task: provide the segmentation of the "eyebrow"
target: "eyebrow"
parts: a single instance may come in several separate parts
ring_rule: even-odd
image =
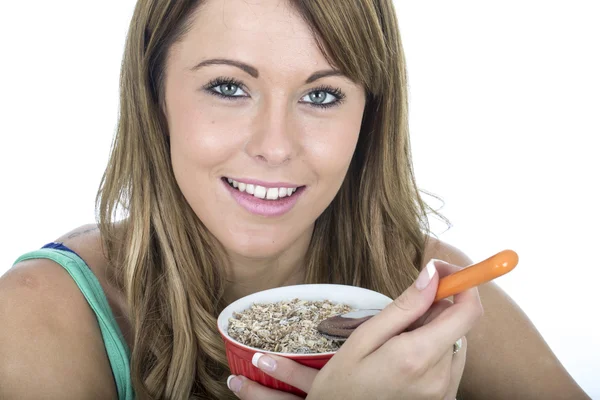
[[[242,62],[229,59],[210,59],[201,62],[191,68],[191,71],[196,71],[201,68],[205,66],[212,65],[228,65],[236,67],[244,71],[248,74],[254,78],[259,78],[259,73],[258,69],[247,64]],[[326,70],[318,71],[314,73],[307,78],[305,83],[311,83],[319,79],[330,76],[345,76],[338,70]]]

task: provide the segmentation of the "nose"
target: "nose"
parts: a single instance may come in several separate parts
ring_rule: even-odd
[[[284,102],[277,104],[272,104],[264,103],[256,114],[251,129],[251,133],[245,147],[246,153],[252,158],[269,166],[278,166],[283,165],[298,155],[298,150],[297,133],[291,112],[287,107]]]

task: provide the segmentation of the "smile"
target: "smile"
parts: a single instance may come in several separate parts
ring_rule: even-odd
[[[271,185],[258,185],[256,181],[252,183],[247,182],[241,182],[224,176],[221,180],[225,189],[230,193],[235,202],[249,213],[266,217],[279,217],[291,211],[302,195],[306,190],[307,186],[294,186],[293,184],[275,183]]]
[[[259,199],[274,200],[292,196],[297,191],[298,187],[268,187],[240,182],[230,178],[224,178],[232,188],[236,189],[243,193],[247,193]]]

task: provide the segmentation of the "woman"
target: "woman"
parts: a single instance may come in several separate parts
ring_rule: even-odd
[[[319,282],[341,283],[367,287],[397,299],[392,305],[358,329],[323,370],[317,371],[277,357],[261,356],[256,363],[271,375],[306,391],[310,399],[395,398],[455,398],[458,391],[466,399],[586,398],[520,310],[493,283],[431,306],[439,278],[471,263],[462,252],[429,236],[426,222],[427,206],[421,201],[412,172],[408,134],[406,80],[402,47],[391,1],[230,1],[218,0],[192,1],[140,0],[136,6],[127,41],[121,79],[121,114],[114,146],[98,196],[99,225],[75,229],[43,249],[20,257],[12,270],[0,279],[0,398],[135,398],[292,399],[292,395],[266,388],[244,378],[229,376],[222,342],[216,330],[216,315],[229,303],[249,293],[282,285]]]

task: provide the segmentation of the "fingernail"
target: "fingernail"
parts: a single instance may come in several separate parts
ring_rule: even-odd
[[[229,389],[235,393],[239,392],[241,388],[243,383],[241,379],[234,375],[230,375],[227,380],[227,385]]]
[[[276,369],[277,363],[274,359],[262,353],[257,352],[253,356],[252,360],[252,364],[256,367],[270,372],[274,371]]]
[[[436,268],[434,264],[435,259],[431,259],[426,266],[421,272],[418,277],[415,283],[416,288],[421,291],[425,289],[429,284],[436,271]]]

